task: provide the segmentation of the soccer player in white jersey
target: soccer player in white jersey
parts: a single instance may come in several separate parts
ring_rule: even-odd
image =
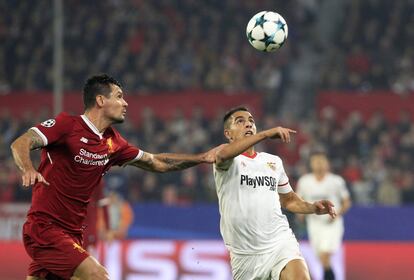
[[[334,220],[324,216],[317,216],[311,215],[306,218],[308,234],[311,246],[319,258],[324,270],[324,280],[331,280],[335,279],[334,273],[331,267],[331,256],[340,246],[342,241],[344,230],[344,224],[342,215],[347,212],[351,205],[350,195],[347,189],[343,178],[330,172],[329,169],[329,160],[324,152],[316,152],[311,155],[310,160],[311,173],[303,175],[299,180],[297,186],[297,193],[306,200],[312,201],[316,201],[320,199],[330,199],[338,210],[338,217]]]
[[[224,134],[230,143],[224,145],[217,151],[214,167],[214,174],[221,218],[220,225],[221,234],[230,253],[233,278],[237,280],[267,279],[272,280],[277,279],[310,279],[308,268],[300,252],[298,243],[289,226],[286,216],[282,214],[281,207],[295,213],[312,214],[328,214],[334,219],[335,211],[331,202],[327,200],[322,200],[312,203],[306,202],[293,192],[283,166],[282,160],[277,156],[262,152],[255,152],[254,144],[264,140],[281,138],[283,142],[290,142],[290,133],[296,132],[288,128],[276,127],[256,133],[256,127],[253,117],[245,107],[238,107],[227,112],[224,117]]]

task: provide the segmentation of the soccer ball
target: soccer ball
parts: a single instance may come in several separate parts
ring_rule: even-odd
[[[286,22],[283,17],[279,14],[275,12],[269,11],[261,11],[253,16],[248,23],[246,29],[246,34],[249,41],[252,46],[256,49],[260,51],[267,52],[272,52],[280,48],[284,43],[287,38],[288,34],[288,27]]]

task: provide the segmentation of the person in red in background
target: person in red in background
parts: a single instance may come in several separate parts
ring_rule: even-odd
[[[97,227],[100,238],[103,240],[110,242],[114,240],[121,240],[126,238],[129,228],[133,221],[134,217],[133,211],[130,205],[127,201],[123,199],[121,195],[115,191],[110,191],[105,200],[106,202],[105,212],[101,211],[98,212]],[[102,215],[107,212],[107,216]]]
[[[151,154],[129,144],[112,125],[124,121],[128,105],[120,85],[114,78],[104,74],[93,76],[88,79],[83,89],[84,114],[75,116],[63,112],[54,119],[49,119],[31,128],[12,143],[11,148],[14,160],[21,172],[23,187],[33,186],[32,203],[23,228],[23,240],[27,253],[32,259],[26,280],[51,279],[69,279],[74,280],[109,279],[108,273],[104,267],[82,247],[82,232],[88,204],[93,191],[101,184],[103,175],[114,165],[122,166],[131,165],[151,172],[165,172],[184,169],[202,163],[214,163],[216,148],[202,154]],[[38,171],[34,168],[29,151],[42,148],[40,165]]]

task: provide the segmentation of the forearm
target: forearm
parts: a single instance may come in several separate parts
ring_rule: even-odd
[[[237,156],[256,144],[263,140],[267,139],[266,131],[263,131],[249,137],[246,137],[240,140],[232,142],[228,144],[221,149],[217,155],[220,161],[224,162],[225,161],[233,158]]]
[[[341,205],[341,209],[338,211],[338,215],[344,215],[350,208],[352,204],[350,199],[349,198],[344,200],[343,201]]]
[[[18,167],[22,172],[22,183],[24,187],[27,187],[33,185],[37,182],[43,183],[49,186],[49,184],[40,173],[36,171],[30,158],[30,151],[37,148],[43,147],[43,141],[39,135],[35,132],[31,130],[19,137],[12,143],[11,148],[12,154],[15,162]]]
[[[291,192],[287,194],[280,195],[280,199],[282,207],[291,212],[299,214],[310,214],[315,213],[316,209],[315,205],[304,200],[300,197],[294,192]]]
[[[198,154],[177,154],[169,153],[153,154],[144,152],[143,156],[138,160],[130,164],[136,167],[141,168],[148,171],[154,172],[158,172],[162,173],[164,172],[182,170],[196,165],[202,163],[206,162],[206,153]]]
[[[20,137],[14,141],[11,146],[12,155],[15,163],[22,172],[24,172],[31,169],[34,169],[33,164],[30,157],[30,141],[31,140],[26,137]]]
[[[165,153],[160,154],[155,154],[154,159],[156,162],[156,166],[158,167],[158,171],[164,172],[181,170],[206,162],[204,158],[204,154],[181,154]]]
[[[286,208],[288,210],[291,212],[299,214],[311,214],[315,213],[315,206],[307,201],[301,200],[302,201],[298,201],[288,204]]]

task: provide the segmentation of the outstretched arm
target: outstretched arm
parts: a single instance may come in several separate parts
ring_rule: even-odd
[[[348,197],[343,199],[342,200],[341,204],[341,208],[338,212],[338,215],[343,215],[349,210],[352,205],[351,199]]]
[[[18,167],[22,173],[22,180],[23,186],[28,187],[35,184],[37,181],[49,184],[43,177],[40,173],[36,171],[31,160],[30,155],[30,151],[38,148],[43,147],[44,143],[40,136],[32,130],[28,130],[28,131],[19,137],[12,143],[11,148],[12,153],[15,163]]]
[[[265,130],[258,133],[249,137],[246,137],[240,140],[235,141],[225,145],[220,149],[217,152],[215,161],[218,167],[221,165],[225,164],[225,162],[232,159],[245,151],[249,148],[258,143],[266,139],[280,139],[284,142],[290,142],[290,133],[297,133],[293,130],[288,128],[276,127],[271,129]]]
[[[212,149],[207,152],[198,154],[177,154],[169,153],[153,154],[145,152],[141,158],[130,164],[136,167],[141,168],[148,171],[157,172],[165,172],[181,170],[197,165],[201,163],[213,163],[215,159],[215,154],[218,148],[222,147],[219,146]]]
[[[279,194],[280,198],[281,206],[286,209],[294,213],[305,214],[313,214],[313,213],[318,215],[329,214],[332,218],[336,218],[336,213],[333,203],[328,200],[322,200],[312,203],[307,202],[298,196],[295,192],[291,191],[291,192],[284,194]]]

